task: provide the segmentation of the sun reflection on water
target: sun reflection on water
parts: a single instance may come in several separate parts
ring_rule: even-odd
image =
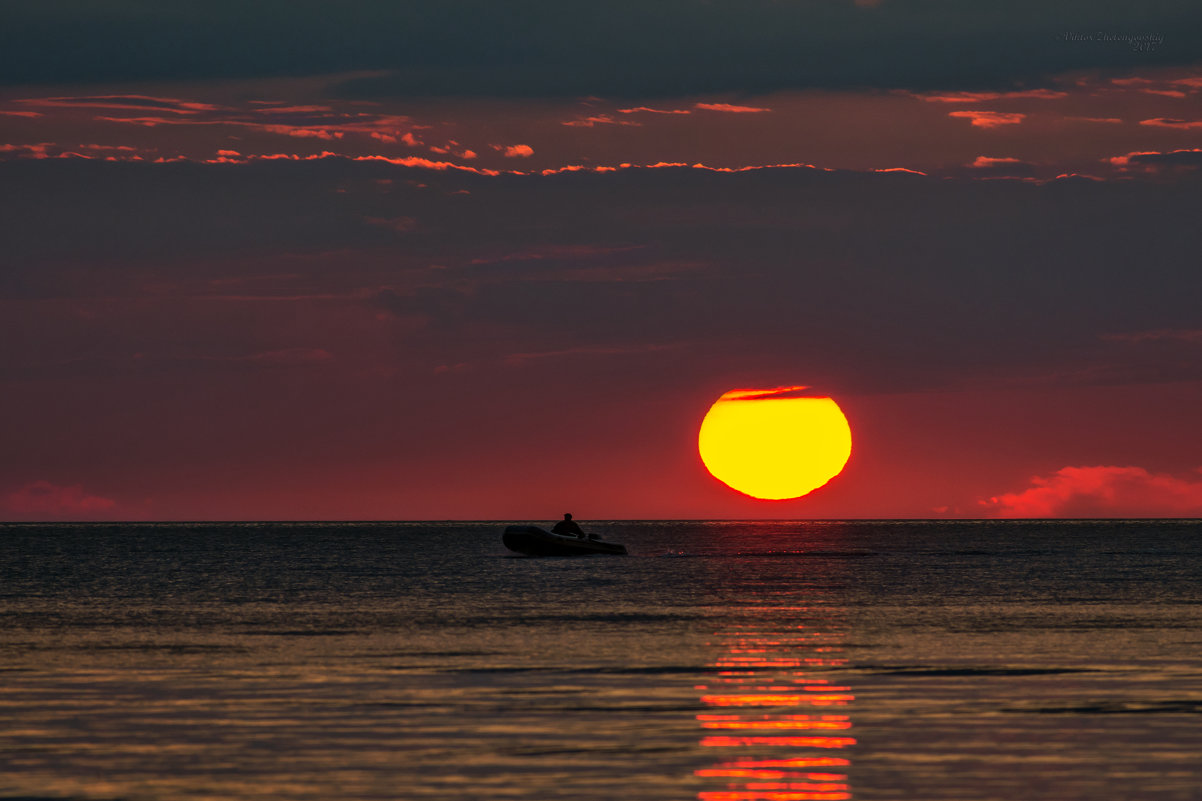
[[[723,650],[712,666],[712,683],[698,686],[701,702],[711,710],[695,716],[703,733],[699,745],[716,749],[717,762],[694,773],[709,786],[698,793],[698,801],[847,801],[853,798],[847,774],[851,763],[845,750],[857,742],[848,734],[853,724],[847,708],[855,699],[850,687],[834,683],[820,674],[847,664],[840,646],[845,635],[831,607],[753,603],[725,611],[734,622],[716,635],[716,644]]]

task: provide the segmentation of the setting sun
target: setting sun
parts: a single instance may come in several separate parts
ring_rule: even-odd
[[[807,387],[780,387],[769,389],[738,389],[724,393],[711,407],[702,422],[698,436],[698,447],[703,464],[713,476],[733,489],[759,499],[778,500],[801,497],[825,484],[841,472],[851,453],[851,431],[843,412],[832,398],[801,395]]]

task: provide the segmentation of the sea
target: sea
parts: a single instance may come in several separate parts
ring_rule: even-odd
[[[1202,521],[1096,521],[585,522],[585,528],[627,546],[630,555],[532,559],[508,552],[500,541],[505,522],[317,523],[7,524],[0,527],[0,801],[349,801],[361,799],[514,799],[754,801],[931,801],[1196,801],[1202,798]]]

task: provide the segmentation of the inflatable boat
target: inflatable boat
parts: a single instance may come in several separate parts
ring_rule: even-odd
[[[598,554],[626,555],[627,551],[624,545],[595,539],[586,539],[555,534],[536,526],[529,525],[509,526],[504,530],[502,542],[510,550],[529,556],[574,556]]]

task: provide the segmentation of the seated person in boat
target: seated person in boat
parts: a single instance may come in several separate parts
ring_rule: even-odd
[[[556,523],[552,529],[552,533],[565,536],[575,536],[581,539],[585,539],[586,535],[577,523],[573,521],[571,513],[565,513],[562,520]]]

